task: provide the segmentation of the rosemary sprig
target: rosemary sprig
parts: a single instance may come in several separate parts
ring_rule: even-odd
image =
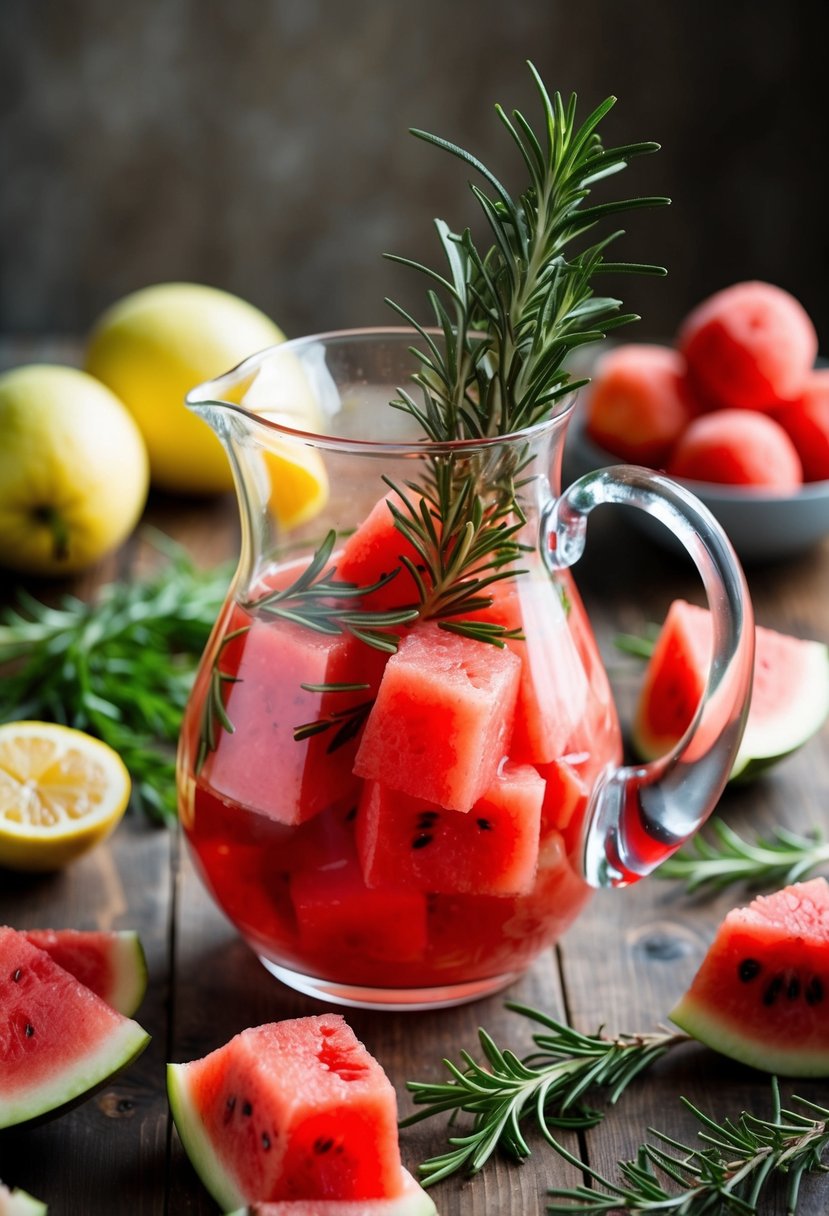
[[[367,588],[336,578],[336,567],[328,567],[338,534],[332,529],[327,534],[308,565],[288,587],[266,593],[245,603],[249,610],[263,611],[272,616],[299,624],[316,632],[331,636],[346,633],[381,651],[392,653],[396,651],[399,639],[394,629],[415,620],[419,614],[416,607],[382,611],[362,608],[357,602],[389,584],[400,573],[397,568]]]
[[[196,568],[184,550],[162,534],[147,530],[154,544],[167,558],[164,567],[146,579],[107,585],[91,603],[65,595],[56,607],[47,606],[22,590],[17,595],[17,608],[6,609],[0,618],[0,667],[2,671],[2,712],[4,721],[27,718],[51,720],[81,729],[98,736],[120,753],[133,778],[133,803],[157,819],[175,818],[174,748],[197,663],[227,592],[232,568],[229,564],[205,572]]]
[[[353,739],[361,729],[374,703],[374,698],[368,698],[338,710],[333,711],[321,718],[294,728],[293,734],[295,741],[302,741],[336,728],[326,750],[331,753]],[[366,683],[336,683],[312,684],[303,683],[301,686],[304,690],[323,694],[367,691],[371,686]]]
[[[768,837],[756,837],[754,841],[747,841],[720,819],[710,822],[709,835],[700,833],[655,872],[659,877],[684,880],[689,893],[704,889],[718,891],[740,881],[750,886],[781,886],[798,881],[817,870],[829,866],[829,844],[817,827],[804,837],[782,826],[776,826]]]
[[[199,773],[209,753],[215,751],[218,743],[218,732],[221,728],[232,735],[235,729],[226,709],[224,698],[224,685],[238,683],[240,678],[224,671],[219,666],[225,647],[235,639],[246,634],[250,626],[243,626],[225,635],[220,644],[213,662],[201,714],[199,744],[195,764],[195,773]]]
[[[480,1171],[498,1147],[519,1161],[529,1156],[531,1151],[520,1126],[528,1117],[551,1139],[550,1126],[578,1128],[590,1127],[602,1118],[602,1114],[579,1105],[590,1090],[601,1088],[609,1091],[609,1101],[613,1104],[631,1081],[674,1046],[689,1040],[686,1034],[665,1032],[607,1037],[601,1034],[585,1035],[528,1006],[508,1002],[507,1008],[541,1024],[546,1029],[532,1035],[537,1051],[521,1059],[507,1049],[500,1049],[486,1030],[479,1029],[479,1039],[486,1063],[478,1063],[469,1052],[461,1051],[462,1067],[443,1060],[452,1080],[445,1082],[408,1082],[415,1104],[424,1108],[402,1120],[402,1127],[445,1113],[452,1123],[462,1112],[473,1116],[470,1132],[449,1138],[450,1151],[425,1162],[419,1169],[426,1187],[460,1170],[472,1173]]]
[[[555,1202],[546,1209],[551,1216],[606,1216],[611,1213],[664,1213],[679,1216],[749,1216],[760,1212],[759,1204],[769,1183],[782,1174],[787,1180],[786,1212],[791,1216],[796,1213],[803,1174],[828,1170],[822,1160],[829,1144],[829,1109],[795,1096],[791,1099],[801,1110],[782,1109],[777,1081],[772,1079],[773,1114],[769,1120],[744,1111],[736,1120],[728,1118],[719,1123],[686,1100],[680,1099],[703,1126],[698,1135],[704,1146],[687,1146],[651,1128],[652,1134],[674,1152],[652,1144],[641,1145],[635,1160],[619,1163],[621,1178],[618,1184],[604,1178],[548,1135],[551,1144],[562,1157],[588,1174],[605,1192],[585,1186],[552,1189],[548,1193]],[[664,1176],[669,1189],[659,1180]]]

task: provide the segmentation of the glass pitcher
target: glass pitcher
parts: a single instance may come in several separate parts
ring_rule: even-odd
[[[475,999],[508,984],[571,924],[595,888],[628,884],[648,874],[701,825],[721,793],[740,743],[752,677],[754,625],[744,579],[726,537],[704,507],[680,487],[650,471],[622,466],[590,473],[560,493],[560,467],[572,396],[549,420],[507,437],[439,444],[425,440],[411,383],[422,339],[407,329],[344,332],[285,342],[189,393],[188,403],[219,435],[232,463],[242,519],[239,565],[201,663],[185,715],[178,757],[179,815],[197,870],[215,900],[270,971],[292,987],[330,1001],[371,1007],[423,1008]],[[589,511],[606,502],[640,507],[673,529],[697,563],[714,617],[713,657],[707,688],[693,725],[672,751],[654,763],[624,767],[617,714],[591,630],[569,569],[582,552]]]

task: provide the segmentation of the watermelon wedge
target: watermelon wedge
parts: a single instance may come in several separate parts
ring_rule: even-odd
[[[0,989],[0,1111],[0,1128],[20,1124],[51,1114],[84,1096],[134,1060],[146,1046],[150,1038],[138,1024],[118,1013],[16,930],[0,926],[0,976],[5,977]]]
[[[251,1202],[341,1200],[360,1201],[398,1198],[405,1190],[398,1145],[396,1094],[385,1074],[340,1015],[326,1014],[268,1024],[246,1030],[207,1056],[194,1062],[168,1065],[168,1092],[173,1116],[185,1150],[205,1186],[225,1211]]]
[[[801,640],[757,625],[754,675],[751,705],[743,739],[731,773],[731,779],[751,777],[798,749],[819,730],[829,715],[829,649],[818,641]],[[701,698],[709,668],[712,642],[712,624],[709,610],[678,599],[672,603],[658,637],[646,671],[632,731],[634,745],[643,759],[652,759],[664,753],[677,742],[691,722]]]
[[[0,1216],[47,1216],[47,1206],[26,1192],[19,1189],[10,1190],[0,1182]]]
[[[415,1180],[405,1168],[402,1172],[403,1188],[399,1197],[371,1200],[306,1200],[257,1203],[237,1210],[230,1216],[437,1216],[437,1210],[431,1198]]]
[[[723,1054],[758,1069],[787,1076],[829,1076],[829,884],[821,877],[755,899],[746,907],[734,909],[726,916],[690,987],[670,1015],[671,1019],[695,1038]]]
[[[129,1017],[138,1009],[147,988],[147,968],[145,954],[137,933],[133,931],[44,930],[22,930],[28,942],[50,955],[54,961],[121,1014]]]

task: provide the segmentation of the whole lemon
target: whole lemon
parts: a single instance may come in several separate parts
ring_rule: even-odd
[[[55,365],[27,365],[0,374],[0,564],[20,571],[49,576],[72,574],[97,561],[129,536],[143,510],[148,490],[148,463],[146,447],[134,419],[115,395],[93,377],[75,368]]]
[[[85,362],[86,369],[114,391],[133,414],[148,446],[152,485],[176,493],[205,494],[223,492],[232,486],[230,467],[222,446],[205,421],[190,412],[183,401],[186,393],[201,382],[229,370],[247,356],[285,339],[283,334],[271,320],[252,305],[222,290],[193,283],[166,283],[144,288],[123,298],[100,317],[90,335]]]

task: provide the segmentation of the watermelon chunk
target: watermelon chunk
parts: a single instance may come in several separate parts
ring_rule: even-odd
[[[492,786],[468,813],[444,809],[426,801],[398,794],[379,783],[366,782],[356,822],[356,840],[364,879],[369,887],[386,887],[444,894],[519,895],[532,889],[537,866],[540,817],[545,783],[532,766],[506,764],[500,769]]]
[[[47,1216],[47,1206],[26,1192],[18,1188],[11,1190],[0,1182],[0,1216]]]
[[[0,1027],[4,1028],[0,1044],[0,1128],[20,1124],[53,1112],[80,1098],[133,1061],[146,1046],[150,1038],[138,1024],[118,1013],[61,967],[48,954],[32,945],[22,933],[8,927],[0,927],[0,974],[6,978],[0,989]]]
[[[168,1065],[168,1092],[177,1129],[190,1159],[208,1190],[225,1211],[250,1202],[313,1200],[370,1200],[399,1196],[405,1189],[398,1144],[396,1095],[383,1071],[340,1015],[326,1014],[274,1023],[245,1030],[206,1057],[192,1062]]]
[[[297,872],[291,877],[290,888],[303,957],[315,961],[319,968],[335,974],[350,972],[353,982],[357,982],[358,973],[378,960],[397,962],[415,961],[422,957],[427,939],[426,905],[423,895],[410,891],[390,889],[372,890],[367,887],[356,862],[341,861],[327,866]]]
[[[751,704],[743,739],[731,773],[731,778],[752,776],[796,750],[817,732],[829,715],[829,651],[823,643],[799,639],[757,625],[756,630],[755,665]],[[667,752],[690,725],[702,695],[710,663],[712,644],[712,625],[709,610],[678,600],[672,602],[646,670],[633,727],[633,740],[642,758],[650,759]]]
[[[365,587],[373,585],[394,571],[398,571],[394,578],[367,598],[366,606],[376,611],[418,604],[420,600],[417,584],[409,570],[400,562],[403,555],[416,566],[421,562],[420,556],[395,525],[389,505],[392,500],[403,510],[398,496],[389,494],[378,501],[361,524],[349,538],[336,558],[336,572],[337,578]],[[413,493],[411,501],[417,508],[422,498]]]
[[[370,1200],[304,1200],[254,1204],[236,1211],[230,1216],[437,1216],[437,1209],[429,1196],[407,1170],[403,1169],[403,1188],[399,1197]]]
[[[566,830],[575,817],[576,822],[581,820],[588,801],[588,789],[583,779],[568,761],[561,759],[542,767],[539,771],[546,784],[541,815],[541,836],[542,840],[553,828],[559,831]]]
[[[216,749],[208,755],[201,775],[218,795],[250,807],[284,824],[297,824],[315,816],[328,807],[356,802],[360,784],[351,772],[357,745],[356,737],[332,748],[333,735],[326,732],[298,742],[294,737],[294,729],[373,698],[387,655],[346,635],[326,636],[296,625],[253,618],[238,610],[231,619],[227,634],[244,627],[247,631],[228,642],[219,659],[219,669],[237,682],[224,684],[224,704],[234,732],[219,731]],[[301,687],[331,683],[368,684],[368,689],[319,693]]]
[[[427,800],[447,809],[468,812],[494,781],[499,764],[506,754],[513,723],[521,663],[511,651],[452,634],[431,623],[415,625],[386,665],[375,702],[367,720],[354,765],[356,775],[381,782],[389,788]]]
[[[49,954],[60,966],[120,1013],[130,1017],[139,1007],[147,988],[147,968],[145,954],[137,933],[133,931],[92,931],[43,929],[22,931],[30,943]]]
[[[747,907],[732,909],[723,921],[691,985],[670,1015],[676,1024],[717,1051],[759,1069],[788,1076],[829,1076],[829,884],[821,877],[754,899]]]

